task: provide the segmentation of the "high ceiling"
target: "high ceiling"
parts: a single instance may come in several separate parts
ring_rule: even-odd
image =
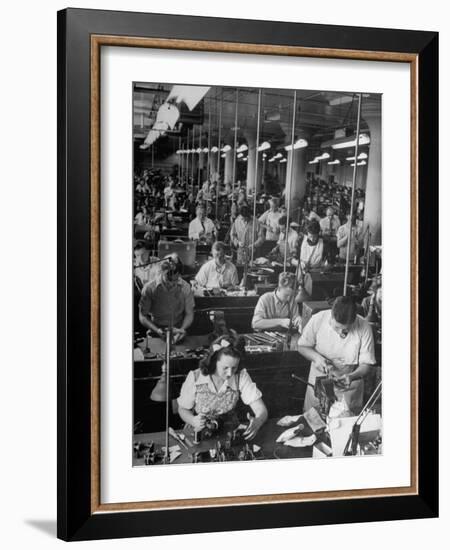
[[[180,120],[186,119],[181,127],[164,139],[168,147],[157,147],[160,151],[166,149],[170,152],[180,146],[192,146],[192,133],[194,133],[194,147],[207,146],[209,137],[211,146],[218,144],[220,126],[221,143],[234,144],[236,112],[237,105],[237,142],[242,143],[247,133],[256,134],[258,118],[259,89],[251,88],[216,87],[210,89],[196,110],[198,116],[191,120],[182,116]],[[349,134],[356,130],[358,96],[350,92],[337,92],[306,90],[297,90],[294,138],[305,137],[309,142],[309,149],[311,157],[319,152],[321,143],[333,138],[336,130],[345,128]],[[292,136],[294,90],[262,89],[260,101],[260,142],[267,140],[275,147],[290,144]],[[167,84],[136,83],[134,94],[134,137],[137,142],[142,142],[153,124],[159,107],[165,100],[173,85]],[[361,131],[368,133],[368,127],[364,119],[366,113],[381,117],[381,96],[377,94],[363,94],[362,104]],[[187,145],[188,129],[190,143]]]

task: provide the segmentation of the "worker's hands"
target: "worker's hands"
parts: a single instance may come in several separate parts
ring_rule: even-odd
[[[179,342],[184,338],[186,334],[186,330],[181,328],[173,328],[173,343],[175,344]]]
[[[279,319],[279,325],[280,327],[285,329],[289,329],[290,325],[290,320],[289,318]]]
[[[253,439],[261,427],[263,423],[263,421],[261,418],[255,417],[247,413],[247,417],[249,421],[249,423],[246,429],[243,433],[243,435],[244,439],[248,440]]]
[[[298,316],[295,316],[292,321],[292,325],[295,329],[299,328],[301,320],[302,319]]]
[[[202,430],[205,426],[206,420],[204,415],[200,414],[195,416],[194,416],[192,421],[192,425],[197,432]]]
[[[317,352],[317,356],[314,361],[314,362],[318,369],[324,373],[324,374],[328,375],[330,369],[332,365],[332,363],[327,359],[318,353]]]
[[[336,373],[331,373],[331,377],[336,384],[340,387],[344,389],[348,389],[350,386],[352,382],[352,378],[350,374],[348,374],[340,375]]]
[[[155,326],[153,329],[149,329],[146,333],[151,335],[153,333],[157,335],[158,337],[163,338],[164,338],[165,334],[164,330]]]

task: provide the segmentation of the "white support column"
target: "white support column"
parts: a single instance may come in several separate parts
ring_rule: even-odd
[[[372,245],[380,245],[382,242],[382,229],[381,225],[382,221],[381,188],[382,183],[381,164],[381,116],[366,116],[363,117],[369,126],[370,132],[370,145],[367,172],[364,218],[364,227],[370,226],[371,238]]]

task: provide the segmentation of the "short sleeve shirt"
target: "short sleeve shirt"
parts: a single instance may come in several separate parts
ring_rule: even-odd
[[[218,288],[230,286],[236,286],[239,282],[237,270],[233,263],[226,260],[222,267],[218,267],[214,259],[212,259],[201,266],[195,278],[198,284],[204,287],[213,288]]]
[[[179,279],[175,288],[169,289],[158,280],[147,283],[143,288],[139,305],[140,312],[144,315],[150,316],[155,324],[159,326],[166,327],[171,325],[178,326],[182,323],[186,311],[194,308],[194,296],[190,285],[183,280]]]
[[[240,397],[244,404],[249,405],[262,397],[261,392],[251,378],[246,369],[242,369],[240,372],[224,382],[222,386],[217,391],[210,376],[201,374],[200,368],[194,371],[190,371],[187,376],[181,388],[180,395],[177,400],[180,407],[190,410],[194,409],[196,393],[198,387],[207,384],[209,390],[213,393],[224,393],[228,387],[234,390],[238,390]]]
[[[331,325],[331,310],[325,310],[314,314],[304,328],[298,342],[298,346],[306,346],[315,348],[315,350],[330,361],[339,360],[348,365],[369,364],[375,364],[375,349],[372,329],[367,321],[358,314],[346,338],[341,338]]]
[[[293,317],[295,318],[298,314],[298,308],[294,297],[288,302],[283,302],[279,300],[275,291],[271,292],[268,292],[262,295],[257,302],[252,320],[252,327],[255,328],[255,324],[260,320],[267,319],[284,319]]]

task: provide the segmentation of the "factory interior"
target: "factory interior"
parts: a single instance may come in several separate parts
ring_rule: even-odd
[[[133,285],[134,306],[133,403],[133,466],[164,464],[311,458],[382,454],[382,157],[382,96],[368,92],[276,89],[135,82],[133,86]]]

